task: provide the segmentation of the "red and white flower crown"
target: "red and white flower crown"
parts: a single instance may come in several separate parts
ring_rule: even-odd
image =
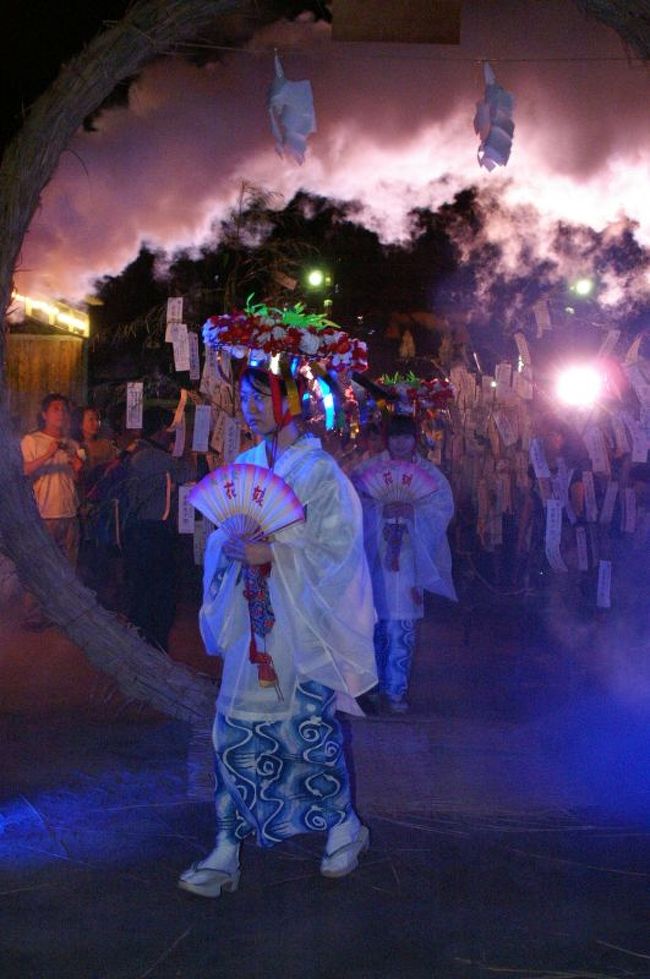
[[[203,339],[206,346],[226,351],[236,358],[247,358],[252,361],[264,362],[276,355],[287,355],[305,361],[318,361],[329,370],[362,372],[368,368],[366,344],[350,335],[320,314],[306,314],[301,303],[291,309],[281,310],[261,304],[250,305],[250,300],[245,309],[231,313],[211,316],[203,326]]]
[[[380,377],[377,383],[385,390],[391,393],[396,402],[396,412],[400,413],[399,403],[404,411],[407,407],[410,413],[417,414],[436,411],[448,407],[450,402],[454,401],[455,393],[450,381],[437,378],[423,379],[412,373],[404,375],[396,374],[391,376],[387,375]]]

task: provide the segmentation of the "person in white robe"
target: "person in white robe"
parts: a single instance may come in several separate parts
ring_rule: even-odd
[[[279,531],[266,541],[246,543],[219,529],[212,533],[206,549],[200,627],[207,653],[223,657],[223,671],[213,731],[216,765],[216,845],[212,852],[180,875],[179,887],[208,898],[238,887],[241,841],[254,833],[260,846],[270,846],[298,832],[324,831],[328,834],[320,872],[327,877],[341,877],[354,870],[370,839],[354,808],[336,709],[363,716],[356,699],[376,684],[373,636],[375,618],[370,577],[363,545],[362,512],[355,490],[317,438],[301,432],[287,408],[286,387],[268,372],[249,367],[243,374],[240,388],[242,411],[253,432],[263,437],[259,444],[240,455],[236,461],[270,468],[293,489],[305,510],[305,519]],[[262,648],[276,682],[263,684],[251,651]],[[262,617],[252,618],[245,590],[257,600]],[[276,385],[276,398],[271,397],[271,383]]]
[[[454,512],[453,494],[447,478],[435,465],[416,452],[416,423],[412,416],[395,414],[390,417],[388,428],[388,447],[377,458],[416,463],[432,475],[438,490],[416,503],[383,503],[363,493],[361,479],[365,468],[376,463],[375,459],[362,464],[351,473],[352,481],[360,490],[364,513],[364,527],[366,550],[373,583],[374,598],[378,621],[375,628],[375,648],[379,683],[377,692],[385,702],[389,711],[399,713],[409,710],[407,695],[416,640],[416,624],[424,615],[424,590],[456,601],[447,528]]]

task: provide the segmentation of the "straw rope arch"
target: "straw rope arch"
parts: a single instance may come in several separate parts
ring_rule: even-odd
[[[64,66],[53,86],[32,105],[21,131],[6,150],[0,169],[0,216],[3,231],[0,241],[0,306],[3,313],[9,305],[13,273],[23,239],[39,203],[40,194],[52,176],[60,156],[87,115],[93,112],[124,78],[134,75],[144,64],[177,42],[195,37],[197,32],[230,13],[245,12],[250,5],[244,0],[138,0],[121,22],[97,36],[76,59]],[[191,722],[197,731],[205,731],[213,709],[214,692],[210,681],[145,643],[136,632],[100,606],[62,558],[43,529],[22,473],[22,461],[12,434],[3,384],[0,393],[0,539],[22,578],[53,619],[82,650],[94,665],[114,677],[126,697],[143,701],[169,715]],[[575,0],[582,11],[615,29],[633,52],[646,60],[650,55],[650,3],[646,0]],[[0,330],[0,366],[4,365],[4,336]],[[263,4],[251,0],[259,16]]]
[[[222,16],[249,6],[241,0],[144,0],[135,4],[121,22],[97,36],[80,55],[64,67],[52,87],[32,105],[22,130],[7,148],[0,169],[0,217],[4,234],[0,237],[0,301],[3,312],[9,306],[13,272],[25,234],[39,202],[40,193],[54,173],[59,157],[83,122],[114,89],[120,81],[135,74],[143,65],[175,43],[190,38]],[[86,655],[93,664],[113,677],[127,698],[145,702],[167,714],[204,727],[213,711],[214,691],[211,682],[143,641],[135,630],[123,625],[114,615],[101,607],[60,555],[41,525],[32,496],[22,475],[22,460],[11,430],[3,384],[0,415],[0,538],[20,577],[46,609],[49,616]],[[4,364],[4,336],[0,336],[0,363]]]

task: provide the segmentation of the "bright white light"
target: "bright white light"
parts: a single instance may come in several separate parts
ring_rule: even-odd
[[[324,282],[325,277],[323,271],[315,269],[308,273],[307,280],[309,285],[313,287],[320,287]]]
[[[585,278],[579,278],[574,284],[574,291],[578,296],[585,297],[591,293],[594,287],[593,279]]]
[[[559,400],[565,404],[580,407],[589,407],[596,402],[602,391],[603,381],[601,374],[594,367],[587,365],[569,367],[558,376],[556,387],[556,394]]]

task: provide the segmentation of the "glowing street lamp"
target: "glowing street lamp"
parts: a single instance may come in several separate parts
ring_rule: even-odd
[[[315,267],[308,270],[305,274],[305,280],[308,287],[315,290],[326,288],[331,286],[332,280],[331,275],[324,269]]]
[[[590,365],[574,365],[564,370],[558,375],[556,383],[556,395],[559,401],[568,406],[588,408],[594,405],[603,391],[603,378],[600,372],[594,367]]]
[[[307,274],[307,282],[310,287],[315,288],[319,288],[323,286],[325,282],[325,275],[323,271],[319,269],[312,269]]]
[[[580,277],[572,284],[571,289],[575,294],[581,298],[587,298],[593,291],[595,286],[593,279],[586,277]]]
[[[307,289],[318,295],[322,296],[323,307],[323,311],[326,317],[331,318],[333,301],[329,294],[332,286],[332,278],[331,274],[322,268],[315,267],[306,271],[304,279]]]

